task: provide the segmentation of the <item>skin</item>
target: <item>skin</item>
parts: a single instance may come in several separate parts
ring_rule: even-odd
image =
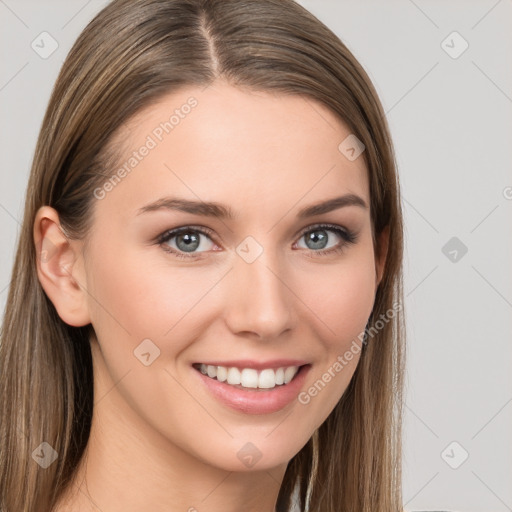
[[[90,440],[75,479],[56,511],[106,511],[273,512],[288,461],[300,450],[333,409],[347,387],[359,361],[359,353],[306,406],[295,400],[279,412],[257,415],[231,410],[216,400],[195,376],[192,363],[205,360],[300,358],[313,364],[302,390],[307,390],[350,346],[367,325],[385,260],[375,260],[370,210],[352,205],[306,219],[297,219],[296,214],[303,207],[347,193],[356,194],[370,204],[367,171],[362,157],[350,162],[337,147],[351,132],[332,112],[309,98],[241,90],[219,81],[205,89],[191,87],[173,93],[140,113],[116,134],[130,148],[126,157],[143,145],[149,133],[193,95],[199,103],[103,200],[94,199],[94,224],[87,242],[67,239],[61,231],[57,212],[46,205],[39,210],[34,225],[34,242],[39,249],[51,240],[52,257],[38,263],[39,280],[63,321],[75,327],[92,323],[96,335],[90,340],[93,357],[95,404]],[[139,208],[166,195],[226,204],[239,215],[234,221],[165,210],[137,215]],[[184,226],[202,226],[212,229],[213,236],[202,235],[197,259],[182,260],[164,250],[165,245],[179,251],[176,237],[161,246],[154,238],[168,230]],[[357,241],[349,245],[333,231],[326,230],[329,248],[344,244],[343,252],[318,255],[302,231],[323,221],[357,233]],[[160,349],[160,355],[147,367],[134,355],[134,349],[148,337]],[[250,265],[235,250],[250,235],[264,248],[262,254]],[[258,448],[262,458],[248,469],[236,454],[249,441]],[[387,234],[379,240],[387,249]]]

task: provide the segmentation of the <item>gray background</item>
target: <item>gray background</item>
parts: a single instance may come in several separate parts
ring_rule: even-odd
[[[512,115],[512,0],[459,1],[377,1],[303,0],[299,1],[337,33],[369,73],[384,105],[394,140],[401,179],[406,227],[405,291],[408,332],[408,359],[404,454],[404,504],[407,511],[429,509],[475,512],[512,511],[512,282],[512,174],[511,169]],[[0,174],[0,308],[4,308],[23,207],[25,190],[39,128],[56,76],[70,47],[90,19],[107,3],[103,0],[77,1],[30,1],[0,0],[0,91],[2,168]],[[44,60],[30,46],[44,30],[50,33],[60,46]],[[461,55],[465,40],[469,46]]]

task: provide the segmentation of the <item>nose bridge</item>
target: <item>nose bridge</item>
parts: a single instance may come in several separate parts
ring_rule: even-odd
[[[257,334],[262,338],[277,338],[283,331],[292,327],[292,323],[294,318],[291,299],[293,295],[287,286],[283,268],[275,250],[264,246],[251,237],[247,237],[236,249],[237,254],[234,260],[234,267],[231,273],[231,281],[229,303],[226,310],[226,317],[230,327],[235,332],[249,331]]]

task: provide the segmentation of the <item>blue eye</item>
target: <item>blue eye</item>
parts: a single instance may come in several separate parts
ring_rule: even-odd
[[[351,231],[336,225],[326,224],[321,224],[304,229],[299,237],[302,238],[308,235],[305,239],[307,243],[312,243],[312,247],[305,247],[311,249],[312,257],[330,254],[341,253],[350,244],[354,244],[357,239],[357,235]],[[202,236],[207,238],[213,243],[211,238],[213,231],[203,227],[186,226],[167,231],[158,237],[158,242],[166,252],[168,252],[181,259],[198,259],[197,249],[204,248],[204,244],[200,241]],[[333,247],[325,249],[329,239],[328,233],[334,233],[342,240]],[[170,241],[174,241],[175,247],[169,245]],[[208,249],[199,252],[207,252]]]
[[[347,245],[356,243],[357,235],[351,231],[345,229],[335,225],[327,224],[322,224],[311,227],[301,233],[301,238],[307,235],[306,242],[313,242],[313,249],[322,249],[320,250],[313,250],[312,258],[321,255],[325,255],[333,253],[341,253],[346,249]],[[326,234],[330,232],[335,234],[343,241],[328,249],[324,249],[327,244],[329,236]]]
[[[210,236],[213,232],[205,228],[197,228],[190,226],[186,226],[165,232],[159,239],[160,244],[164,245],[164,249],[179,258],[198,258],[192,252],[203,246],[201,245],[201,235],[210,238]],[[168,242],[175,239],[176,248],[169,247]]]

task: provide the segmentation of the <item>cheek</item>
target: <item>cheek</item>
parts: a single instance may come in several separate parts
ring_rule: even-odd
[[[220,278],[215,272],[197,267],[182,268],[172,267],[163,260],[156,263],[148,263],[148,258],[141,252],[119,251],[119,255],[111,251],[99,260],[96,255],[92,258],[88,275],[89,303],[93,325],[100,339],[113,350],[127,344],[128,355],[146,338],[153,340],[164,354],[171,350],[174,355],[184,348],[188,339],[193,339],[195,330],[200,328],[201,317],[200,312],[208,302],[208,293]],[[182,331],[186,326],[188,337],[183,335]],[[117,246],[113,242],[110,247]],[[115,339],[115,344],[109,342]]]
[[[343,262],[328,269],[322,268],[309,274],[307,278],[302,280],[300,297],[310,310],[312,317],[316,317],[316,323],[325,335],[320,336],[335,349],[342,349],[345,343],[350,343],[353,338],[358,336],[364,328],[373,308],[375,296],[375,269],[373,257],[371,253],[361,251]]]
[[[363,257],[356,262],[352,261],[345,266],[340,265],[336,272],[331,272],[322,276],[310,277],[309,292],[305,294],[307,300],[303,299],[313,311],[309,324],[316,326],[316,338],[321,343],[320,360],[308,380],[308,384],[298,397],[301,409],[301,421],[312,431],[319,427],[332,411],[346,390],[358,365],[361,353],[363,334],[374,304],[375,280],[373,259]],[[312,282],[316,283],[315,288],[311,287]]]
[[[200,334],[202,318],[206,321],[216,309],[219,282],[222,272],[207,265],[184,267],[168,265],[163,257],[157,264],[141,252],[131,252],[127,249],[116,252],[110,250],[100,258],[95,253],[88,278],[90,305],[94,328],[109,335],[109,339],[131,338],[132,351],[143,339],[166,340],[173,337],[173,352],[180,352],[180,336],[174,336],[186,325],[189,340]],[[316,324],[320,338],[338,348],[341,341],[348,341],[357,336],[364,327],[373,307],[375,288],[375,270],[371,242],[365,241],[345,255],[339,263],[307,263],[307,268],[293,271],[289,274],[290,286],[299,299],[296,307],[310,317],[310,326]],[[116,242],[107,244],[110,248],[119,246]]]

